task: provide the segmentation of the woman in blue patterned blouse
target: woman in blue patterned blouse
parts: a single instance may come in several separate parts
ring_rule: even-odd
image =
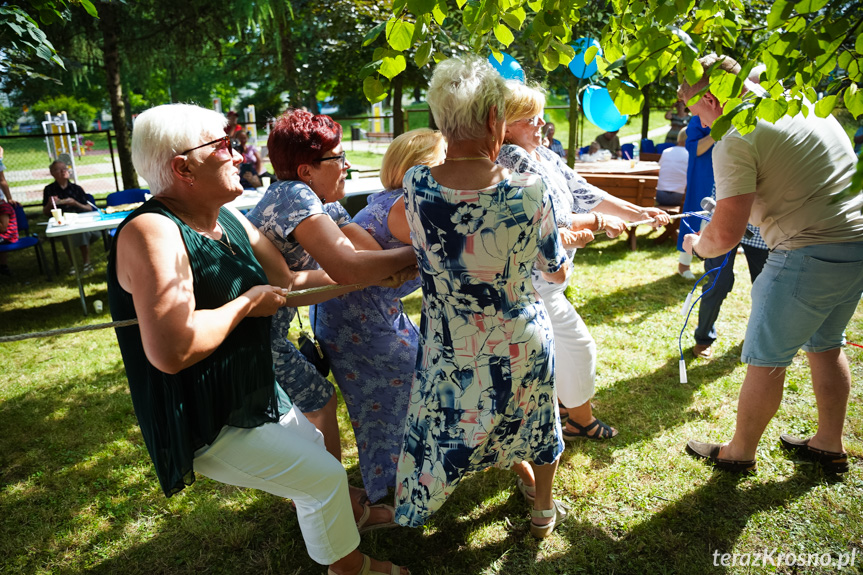
[[[418,344],[418,329],[402,308],[401,298],[416,290],[420,284],[418,277],[397,288],[371,287],[335,298],[314,307],[312,319],[316,335],[326,348],[334,378],[340,389],[347,406],[357,443],[360,470],[369,499],[374,502],[384,497],[395,483],[396,463],[400,452]],[[354,222],[365,229],[386,250],[410,245],[410,234],[405,214],[403,178],[407,169],[416,165],[438,166],[444,159],[446,145],[441,133],[426,128],[408,132],[397,137],[388,148],[381,166],[381,180],[386,190],[369,196],[368,205],[353,217]]]
[[[289,110],[276,121],[268,140],[269,157],[279,181],[273,183],[260,201],[247,217],[281,252],[291,270],[323,269],[339,284],[375,284],[399,271],[416,265],[415,257],[409,247],[385,250],[364,230],[353,222],[338,200],[344,196],[345,178],[349,167],[341,141],[342,127],[326,115],[315,115],[302,110]],[[323,434],[327,448],[337,459],[341,459],[340,439],[336,415],[337,399],[333,385],[316,370],[288,339],[289,326],[297,310],[293,306],[280,309],[273,320],[272,345],[277,380],[294,403]],[[376,523],[378,512],[392,517],[392,511],[375,508],[372,518]],[[366,498],[362,490],[352,490],[354,500]]]

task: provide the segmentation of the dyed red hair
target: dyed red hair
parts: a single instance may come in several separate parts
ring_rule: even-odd
[[[297,179],[297,168],[303,164],[310,164],[313,160],[323,157],[324,153],[337,147],[341,141],[342,127],[326,115],[314,115],[307,111],[295,109],[289,109],[276,120],[268,139],[268,154],[276,175],[281,180],[290,180]]]

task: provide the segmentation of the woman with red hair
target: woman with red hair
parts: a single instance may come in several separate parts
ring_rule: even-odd
[[[248,217],[256,227],[278,247],[292,270],[324,269],[339,284],[373,284],[417,263],[411,246],[385,250],[363,229],[353,222],[338,200],[344,196],[345,179],[349,166],[341,143],[342,127],[328,116],[312,114],[302,110],[289,110],[277,119],[268,139],[269,157],[279,181],[273,183]],[[340,460],[341,453],[334,388],[287,339],[290,324],[296,312],[296,308],[286,307],[281,309],[273,319],[272,346],[278,382],[289,395],[292,401],[323,434],[328,451]],[[387,522],[393,518],[391,507],[385,511],[375,506],[374,513],[388,513]],[[369,523],[377,523],[378,518],[373,515]],[[363,494],[357,490],[353,493],[361,498]]]

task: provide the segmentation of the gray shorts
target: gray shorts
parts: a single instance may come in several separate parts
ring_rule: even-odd
[[[70,245],[74,247],[88,246],[97,241],[101,238],[101,232],[90,231],[92,232],[86,232],[79,234],[74,234],[69,236]]]
[[[809,246],[794,250],[776,250],[771,252],[763,269],[752,287],[752,308],[740,360],[750,365],[769,367],[787,367],[799,349],[817,353],[839,348],[845,344],[844,331],[855,311],[863,293],[863,241]]]

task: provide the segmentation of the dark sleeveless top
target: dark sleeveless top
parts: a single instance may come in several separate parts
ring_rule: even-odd
[[[138,324],[115,329],[122,355],[137,419],[163,491],[169,497],[194,482],[193,459],[195,451],[211,443],[226,425],[251,429],[267,422],[278,421],[279,413],[270,343],[270,317],[243,319],[211,355],[174,375],[161,372],[150,363],[145,355]],[[154,197],[133,213],[118,227],[117,238],[129,221],[144,213],[161,214],[175,222],[180,229],[192,269],[196,309],[214,309],[234,299],[254,286],[268,283],[265,273],[255,258],[246,232],[241,223],[226,209],[221,209],[218,219],[237,255],[232,255],[226,246],[195,232]],[[108,264],[108,296],[114,321],[136,318],[132,297],[117,281],[116,248],[111,248]]]

